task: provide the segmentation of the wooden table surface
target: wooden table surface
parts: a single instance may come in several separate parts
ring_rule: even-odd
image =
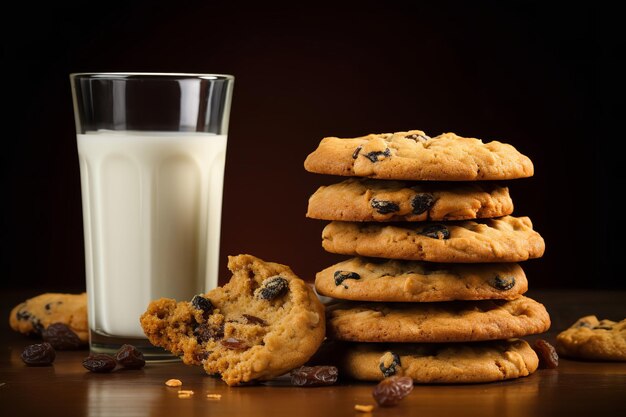
[[[482,417],[579,415],[596,417],[626,415],[626,363],[573,361],[561,358],[559,368],[554,370],[540,370],[528,377],[516,380],[484,384],[450,385],[416,385],[412,393],[397,406],[390,408],[375,408],[371,414],[354,411],[354,404],[375,404],[371,395],[373,384],[344,381],[335,386],[314,388],[291,387],[284,380],[255,386],[230,388],[219,380],[205,375],[199,367],[186,366],[179,362],[167,363],[150,363],[141,371],[117,371],[107,374],[91,374],[80,365],[88,351],[59,351],[52,367],[26,367],[20,359],[22,348],[36,341],[10,331],[7,323],[8,313],[14,304],[37,293],[32,291],[3,291],[0,296],[0,312],[5,318],[0,328],[0,416],[117,416],[121,417],[160,416],[340,416],[478,416]],[[615,320],[626,318],[626,291],[533,291],[530,296],[545,304],[552,317],[552,329],[541,337],[553,343],[555,334],[583,315],[592,314]],[[191,398],[178,399],[177,388],[168,388],[163,383],[171,377],[183,380],[184,388],[196,392]],[[209,393],[222,395],[221,400],[211,400],[205,396]]]

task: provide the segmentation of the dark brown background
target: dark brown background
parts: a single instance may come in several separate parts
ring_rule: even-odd
[[[609,25],[589,1],[584,6],[549,4],[545,2],[416,2],[411,6],[364,1],[353,7],[292,5],[280,7],[264,2],[262,7],[238,2],[139,1],[123,6],[99,3],[43,9],[24,2],[5,18],[16,22],[17,31],[3,28],[3,96],[5,115],[2,153],[2,286],[51,290],[80,289],[84,286],[84,262],[79,174],[68,73],[86,71],[217,72],[234,74],[236,79],[229,136],[223,216],[222,260],[229,254],[246,253],[290,265],[302,277],[311,280],[316,272],[342,257],[323,253],[320,236],[324,223],[304,218],[308,196],[320,185],[337,179],[304,172],[303,160],[324,135],[348,136],[419,128],[433,135],[446,131],[510,143],[535,161],[535,177],[509,182],[518,215],[529,215],[548,243],[545,258],[524,263],[532,288],[626,288],[616,268],[621,251],[617,226],[608,222],[617,211],[616,192],[608,192],[619,158],[604,138],[612,88],[607,76],[621,65]],[[222,280],[228,276],[222,264]]]

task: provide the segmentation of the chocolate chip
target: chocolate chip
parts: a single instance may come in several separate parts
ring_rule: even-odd
[[[288,281],[286,279],[279,276],[274,276],[267,279],[263,281],[262,286],[257,292],[257,296],[262,299],[268,300],[272,300],[283,295],[287,291],[289,287]]]
[[[363,155],[367,158],[372,162],[376,162],[380,161],[379,157],[385,158],[391,156],[391,152],[389,148],[387,148],[383,151],[373,151]]]
[[[391,201],[380,200],[372,199],[370,203],[372,208],[374,208],[378,213],[382,214],[386,214],[396,212],[400,210],[399,205]]]
[[[510,289],[514,287],[516,282],[514,277],[512,276],[506,276],[502,277],[498,275],[496,275],[492,284],[496,289],[505,291]]]
[[[450,233],[446,226],[439,224],[435,224],[425,227],[419,234],[432,238],[441,240],[441,239],[445,240],[450,238]]]
[[[418,215],[423,213],[429,210],[433,206],[435,199],[433,195],[426,193],[420,193],[415,195],[411,201],[411,205],[413,209],[411,213]]]
[[[391,363],[387,366],[385,366],[384,361],[385,360],[381,360],[379,367],[385,378],[389,377],[395,374],[397,371],[396,367],[400,365],[401,364],[399,355],[395,353],[391,352],[388,352],[392,355],[393,359]],[[383,358],[387,355],[384,355],[383,357]]]
[[[352,155],[353,160],[354,159],[358,159],[357,158],[359,154],[362,149],[362,145],[359,145],[355,150]]]
[[[343,271],[339,270],[334,272],[334,279],[336,286],[338,286],[342,284],[344,280],[349,279],[353,279],[357,280],[360,279],[360,275],[358,273],[349,271]]]

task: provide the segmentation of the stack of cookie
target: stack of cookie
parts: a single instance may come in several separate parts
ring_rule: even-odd
[[[305,170],[316,173],[352,177],[342,182],[318,189],[310,198],[306,217],[333,221],[323,230],[323,248],[328,252],[356,256],[318,272],[315,285],[318,293],[338,300],[328,307],[328,333],[333,339],[346,342],[342,368],[348,375],[360,380],[379,380],[392,375],[406,375],[421,383],[485,382],[526,376],[538,369],[538,356],[521,337],[546,331],[550,324],[549,315],[541,304],[523,295],[528,287],[524,272],[516,262],[541,257],[544,251],[544,240],[533,228],[529,217],[512,217],[513,205],[507,187],[491,182],[533,176],[533,162],[510,145],[494,141],[489,143],[448,133],[432,138],[418,130],[389,134],[375,134],[351,139],[325,138],[305,162]]]

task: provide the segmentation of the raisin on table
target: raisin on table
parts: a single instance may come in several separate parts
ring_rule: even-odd
[[[381,406],[392,406],[396,405],[413,390],[413,379],[407,376],[392,376],[381,381],[372,391],[372,395],[377,403]]]
[[[118,351],[115,356],[115,360],[123,367],[127,369],[140,369],[144,367],[146,362],[143,353],[133,346],[128,344],[124,344]]]
[[[46,343],[36,344],[30,345],[25,348],[21,355],[21,359],[26,365],[33,366],[44,366],[52,364],[54,362],[56,355],[55,351],[53,347],[50,343],[44,342]]]
[[[291,384],[297,386],[325,386],[334,384],[337,380],[338,376],[338,369],[333,366],[302,366],[291,371],[290,375],[291,377]]]
[[[115,368],[117,364],[115,360],[112,356],[105,354],[95,354],[89,356],[83,360],[82,365],[88,370],[92,372],[99,373],[106,373],[111,371]]]
[[[532,347],[537,354],[539,358],[539,367],[545,369],[554,369],[558,367],[558,355],[555,348],[548,342],[543,339],[539,339],[535,341]]]
[[[74,350],[78,349],[83,345],[77,334],[70,329],[65,323],[53,323],[41,332],[44,341],[49,343],[57,350]]]

